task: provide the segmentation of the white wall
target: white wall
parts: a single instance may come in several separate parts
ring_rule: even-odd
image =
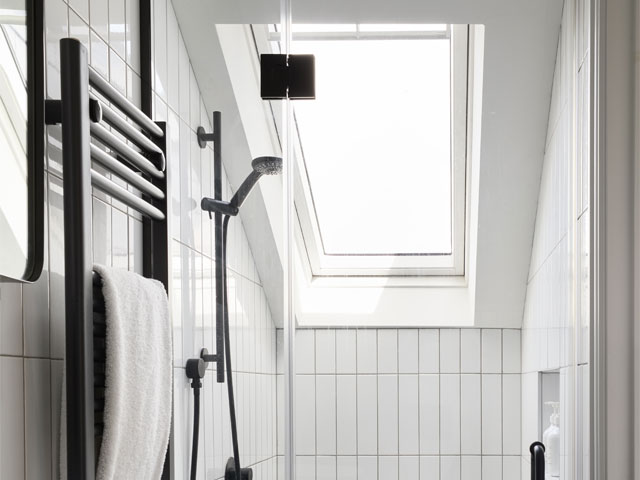
[[[530,470],[529,444],[541,438],[540,425],[548,426],[547,414],[543,419],[538,399],[540,392],[539,371],[559,371],[561,412],[562,479],[588,478],[588,457],[589,314],[589,54],[588,29],[589,17],[588,0],[565,0],[561,33],[558,46],[545,152],[522,332],[522,439],[523,475]]]
[[[155,119],[168,121],[168,174],[171,186],[171,273],[170,297],[174,330],[174,355],[175,411],[173,439],[173,475],[175,479],[188,478],[191,438],[192,392],[184,373],[185,359],[197,355],[203,346],[214,352],[214,317],[213,240],[210,220],[198,208],[200,196],[211,195],[213,178],[212,149],[201,150],[196,143],[195,130],[201,123],[210,132],[210,112],[205,109],[170,1],[153,0]],[[59,421],[64,345],[64,260],[62,199],[61,134],[60,127],[47,127],[47,192],[45,269],[39,281],[32,285],[0,283],[0,479],[57,479]],[[254,465],[255,479],[275,479],[276,418],[275,331],[260,280],[253,265],[252,254],[239,219],[233,221],[229,239],[231,332],[242,465]],[[47,76],[47,94],[59,99],[59,68],[58,39],[70,36],[80,39],[89,51],[90,63],[134,103],[140,105],[139,8],[138,0],[46,0],[45,5]],[[142,223],[139,216],[117,201],[95,191],[93,202],[94,261],[139,272],[142,268]],[[221,479],[226,458],[232,454],[225,386],[214,382],[214,371],[208,372],[203,393],[199,479]]]
[[[420,480],[515,480],[520,478],[520,330],[512,329],[303,329],[296,332],[296,447],[298,480],[349,480],[353,479]],[[282,330],[279,330],[278,373],[282,373]],[[278,454],[283,455],[283,432],[280,428],[278,439]],[[283,377],[278,375],[279,410],[281,406]]]

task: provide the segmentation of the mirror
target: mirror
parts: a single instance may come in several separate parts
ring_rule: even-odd
[[[43,124],[43,29],[41,0],[0,0],[0,278],[30,282],[36,280],[41,273],[43,260]]]

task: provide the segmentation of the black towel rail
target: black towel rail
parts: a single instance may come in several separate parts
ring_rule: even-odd
[[[143,275],[160,281],[168,287],[168,253],[166,151],[166,125],[162,122],[154,122],[88,65],[86,50],[77,39],[62,39],[60,43],[61,75],[61,99],[46,101],[46,120],[48,124],[60,123],[62,127],[65,247],[65,356],[67,420],[67,477],[71,480],[93,480],[104,426],[103,419],[105,379],[105,310],[100,278],[92,269],[92,185],[143,215]],[[116,183],[110,178],[91,168],[91,159],[132,187],[133,191]],[[169,479],[169,458],[167,454],[162,479]],[[121,137],[110,132],[108,126],[118,131]]]

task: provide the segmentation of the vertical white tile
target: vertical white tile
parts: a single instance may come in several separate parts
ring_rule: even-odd
[[[482,456],[482,476],[483,480],[502,480],[502,457],[498,456]],[[511,478],[507,479],[511,480]]]
[[[440,373],[460,373],[460,329],[440,329]]]
[[[113,267],[123,269],[128,269],[128,218],[125,213],[113,207],[112,212],[112,263]]]
[[[125,35],[126,13],[125,0],[109,0],[109,42],[111,46],[121,58],[126,59],[126,42]]]
[[[46,79],[47,89],[47,94],[52,98],[60,98],[60,69],[59,40],[68,36],[68,9],[66,3],[61,0],[47,2],[47,7],[45,10],[45,37],[46,41],[45,50],[45,57],[47,61]]]
[[[520,461],[521,457],[517,456],[502,456],[502,477],[506,480],[521,480],[521,468]]]
[[[296,453],[299,455],[315,455],[315,438],[316,434],[315,421],[315,380],[314,376],[306,375],[298,375],[296,379],[296,414],[295,418],[296,422]]]
[[[444,455],[454,455],[460,453],[460,375],[454,374],[444,374],[440,376],[440,453]]]
[[[79,15],[87,22],[89,21],[89,0],[69,0],[69,4],[75,11]]]
[[[521,375],[522,388],[521,411],[521,419],[522,430],[520,443],[522,447],[521,455],[526,457],[529,453],[529,445],[533,442],[540,439],[541,433],[539,430],[539,417],[540,419],[539,404],[540,392],[539,387],[538,372],[532,372]]]
[[[357,476],[358,468],[357,457],[353,456],[337,456],[336,462],[337,478],[340,480],[356,480]]]
[[[460,480],[460,456],[440,456],[440,480]]]
[[[399,478],[404,480],[405,479],[409,479],[420,480],[420,457],[416,456],[399,456]]]
[[[377,461],[378,457],[374,456],[358,456],[358,480],[369,480],[377,478],[378,473],[377,466]]]
[[[276,438],[277,448],[276,450],[278,455],[284,455],[284,446],[285,442],[284,429],[284,389],[284,375],[277,375],[276,379],[277,385],[276,384],[277,392],[276,405],[278,422],[276,430]]]
[[[480,373],[481,369],[480,366],[480,343],[480,329],[474,329],[462,329],[460,333],[461,355],[460,363],[461,361],[460,369],[461,373]]]
[[[92,203],[93,222],[92,223],[93,245],[93,263],[107,266],[111,266],[111,207],[99,199],[93,198]]]
[[[125,38],[126,60],[127,62],[135,72],[140,73],[140,30],[138,26],[140,22],[139,13],[139,0],[125,0]]]
[[[474,374],[463,374],[461,377],[461,423],[463,430],[461,437],[461,453],[464,455],[481,455],[481,379],[480,375]]]
[[[337,455],[355,455],[357,452],[357,430],[356,387],[356,377],[351,375],[337,375]]]
[[[297,330],[295,340],[296,344],[295,348],[296,358],[295,365],[296,373],[301,374],[315,374],[315,349],[314,330],[310,329],[304,329],[302,330]]]
[[[167,25],[167,60],[168,64],[167,95],[168,105],[175,111],[179,111],[179,69],[176,67],[179,63],[179,42],[180,32],[176,16],[171,2],[168,2]]]
[[[23,352],[25,356],[39,357],[50,357],[50,345],[51,338],[50,331],[49,298],[50,294],[49,275],[47,270],[48,256],[45,248],[44,263],[43,271],[40,276],[34,283],[22,285],[22,313],[23,339],[24,343],[23,348]],[[63,229],[61,224],[56,224],[55,229],[49,228],[49,234],[58,233]]]
[[[188,122],[190,118],[190,93],[189,91],[191,86],[190,73],[190,61],[182,35],[180,35],[179,42],[179,97],[180,108],[179,113],[182,120]]]
[[[165,98],[167,94],[167,4],[167,0],[153,0],[153,14],[154,46],[154,91]]]
[[[420,456],[420,480],[431,480],[440,478],[440,464],[438,456]]]
[[[382,478],[386,480],[398,480],[398,473],[399,467],[398,460],[399,460],[397,456],[378,456],[378,472],[379,478]]]
[[[336,330],[328,330],[320,329],[315,331],[315,338],[316,374],[334,374],[336,370]]]
[[[520,330],[512,329],[506,329],[502,331],[503,353],[502,352],[503,360],[503,366],[502,368],[504,373],[521,373],[521,350],[520,346],[521,338],[521,334]]]
[[[192,67],[190,69],[190,125],[193,130],[197,129],[201,117],[200,110],[200,95],[199,88],[195,74]],[[249,271],[244,272],[249,278]]]
[[[280,374],[284,373],[284,329],[277,329],[276,334],[276,372]]]
[[[51,479],[51,411],[50,406],[51,394],[50,361],[39,359],[25,359],[24,368],[25,414],[25,451],[26,479],[41,480]]]
[[[418,374],[419,355],[418,344],[419,334],[417,329],[400,329],[398,332],[398,372],[406,374]]]
[[[420,455],[438,455],[440,451],[440,404],[439,381],[438,375],[419,375],[419,407],[420,451]]]
[[[200,203],[202,196],[201,190],[202,188],[202,167],[201,150],[191,133],[191,141],[190,168],[191,194],[193,203],[191,204],[193,209],[191,218],[193,229],[193,245],[196,251],[202,252],[202,217],[201,213],[197,207]]]
[[[356,330],[336,330],[336,373],[341,374],[356,374]]]
[[[24,424],[23,367],[23,362],[22,358],[0,357],[0,403],[2,407],[0,411],[0,479],[20,479],[25,478],[24,463],[25,456],[24,441],[25,437]]]
[[[421,329],[419,332],[419,373],[439,373],[439,329]]]
[[[377,377],[369,375],[357,376],[357,428],[358,450],[358,455],[375,455],[378,453],[377,448],[377,412],[378,408],[377,401]]]
[[[0,282],[0,354],[18,356],[22,355],[23,349],[22,301],[22,284],[15,282],[8,282],[4,283]]]
[[[501,347],[501,330],[495,329],[482,329],[482,373],[501,373],[502,358]]]
[[[502,415],[503,455],[518,455],[520,452],[519,443],[521,436],[520,426],[521,424],[521,401],[520,397],[521,393],[520,374],[508,374],[502,376]]]
[[[208,381],[204,381],[201,396],[201,409],[203,422],[201,426],[204,431],[204,452],[205,456],[204,461],[206,478],[211,478],[217,467],[216,462],[216,449],[221,448],[221,445],[217,445],[215,441],[215,430],[221,426],[216,424],[214,405],[217,401],[214,395],[214,387],[216,382],[212,378]]]
[[[461,480],[482,480],[482,475],[481,456],[461,456]]]
[[[399,375],[398,380],[398,437],[398,453],[401,455],[415,455],[419,454],[419,379],[417,375]]]
[[[59,454],[60,438],[61,406],[62,398],[62,383],[64,362],[61,360],[51,360],[51,391],[50,412],[51,420],[51,436],[50,440],[51,446],[51,462],[50,469],[52,478],[59,478],[59,466],[60,452]]]
[[[101,38],[92,30],[89,31],[90,49],[90,65],[94,67],[105,79],[109,79],[109,48],[106,42]]]
[[[296,455],[296,478],[302,480],[315,480],[315,456],[308,456]]]
[[[109,50],[109,83],[113,86],[121,93],[126,96],[127,92],[127,84],[126,65],[123,59],[121,59],[113,50]],[[165,116],[162,120],[166,120]],[[120,134],[116,132],[116,136]]]
[[[336,471],[336,456],[318,456],[316,460],[316,480],[337,480]]]
[[[483,455],[500,455],[502,452],[502,400],[501,375],[482,375],[482,451]]]
[[[377,331],[373,329],[359,329],[357,332],[356,344],[357,342],[357,372],[360,374],[373,374],[377,373]]]
[[[336,375],[319,375],[314,378],[316,378],[316,422],[317,428],[316,455],[336,455]]]
[[[380,329],[377,334],[378,366],[378,373],[383,374],[390,374],[397,373],[398,348],[398,334],[396,329]]]
[[[378,375],[378,451],[379,455],[398,455],[398,377],[395,375]]]
[[[109,42],[109,2],[102,0],[89,0],[90,27],[100,35],[105,42]]]

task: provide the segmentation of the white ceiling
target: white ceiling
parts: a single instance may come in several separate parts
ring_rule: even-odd
[[[303,23],[465,23],[485,25],[483,86],[481,113],[482,132],[478,158],[474,159],[475,177],[479,186],[477,200],[473,206],[477,230],[473,228],[472,273],[465,288],[412,288],[413,292],[388,288],[382,293],[385,299],[365,315],[342,316],[342,320],[326,320],[332,312],[299,313],[302,324],[324,318],[327,324],[389,324],[397,318],[399,301],[407,310],[421,313],[399,323],[410,325],[463,325],[519,327],[522,321],[549,110],[554,66],[563,4],[561,0],[402,0],[292,0],[293,21]],[[234,95],[228,71],[230,58],[225,58],[216,33],[216,25],[280,23],[279,0],[190,0],[173,2],[207,110],[222,110],[230,123],[223,135],[225,144],[235,144],[248,158],[236,161],[227,157],[225,163],[232,185],[237,186],[248,172],[250,155],[264,154],[268,139],[249,138],[242,104],[247,100]],[[271,301],[274,318],[281,317],[280,294],[281,290],[280,244],[263,236],[281,224],[281,211],[273,212],[262,203],[279,185],[261,183],[261,193],[253,197],[243,214],[259,272]],[[325,288],[317,305],[329,305],[332,290]],[[429,308],[437,304],[438,308],[429,314]]]

